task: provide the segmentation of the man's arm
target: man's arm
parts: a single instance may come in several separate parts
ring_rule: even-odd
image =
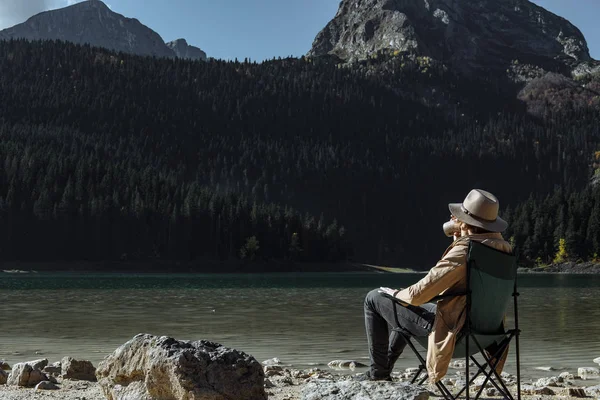
[[[411,305],[418,306],[429,301],[457,283],[464,277],[465,269],[460,267],[466,265],[466,255],[468,247],[468,243],[458,243],[451,249],[445,255],[429,272],[426,276],[416,283],[411,286],[400,291],[396,294],[396,298]]]

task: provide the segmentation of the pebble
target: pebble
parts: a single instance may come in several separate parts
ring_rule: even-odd
[[[55,390],[59,389],[59,387],[53,383],[49,381],[41,381],[43,382],[39,382],[35,387],[35,389],[36,391],[41,390]]]
[[[279,358],[275,357],[276,358],[269,359],[262,362],[263,365],[272,366],[279,365],[281,364],[281,360]]]
[[[569,372],[567,371],[565,372],[560,373],[559,378],[562,378],[564,380],[571,380],[575,379],[575,376]]]

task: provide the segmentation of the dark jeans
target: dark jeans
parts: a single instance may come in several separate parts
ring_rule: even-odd
[[[396,361],[402,353],[407,344],[401,335],[391,329],[398,328],[397,320],[400,325],[399,327],[404,334],[415,337],[426,337],[431,332],[436,310],[436,304],[428,303],[419,307],[413,306],[403,306],[397,303],[394,310],[394,300],[378,292],[379,289],[375,289],[366,296],[364,306],[365,325],[369,348],[371,362],[370,369],[371,376],[375,378],[385,378],[390,375]]]

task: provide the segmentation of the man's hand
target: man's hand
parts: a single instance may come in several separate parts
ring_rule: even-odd
[[[393,295],[398,292],[398,290],[385,287],[380,287],[378,291],[379,293],[383,293],[388,295],[392,297],[396,297]]]

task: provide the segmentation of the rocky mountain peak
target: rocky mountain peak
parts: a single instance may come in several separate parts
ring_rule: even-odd
[[[0,32],[0,39],[23,38],[30,40],[61,40],[80,44],[84,43],[117,51],[146,56],[166,57],[170,58],[178,56],[177,52],[164,42],[160,35],[134,18],[128,18],[111,10],[106,4],[99,0],[87,0],[64,8],[43,12],[30,18],[25,22],[6,29]],[[191,58],[205,60],[207,55],[196,47],[190,46],[185,42],[187,49],[185,58]],[[186,49],[182,44],[180,50]]]
[[[166,44],[175,54],[177,57],[185,59],[201,60],[206,61],[207,57],[206,53],[199,48],[194,46],[189,45],[185,39],[181,38],[167,43]]]
[[[342,0],[338,12],[331,22],[317,35],[309,56],[332,54],[346,60],[361,60],[381,51],[413,54],[419,56],[427,56],[466,72],[483,68],[505,70],[507,66],[516,61],[530,64],[550,70],[570,71],[581,63],[592,61],[583,33],[568,21],[527,0]]]

